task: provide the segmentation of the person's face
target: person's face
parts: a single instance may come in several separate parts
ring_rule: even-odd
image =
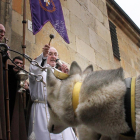
[[[21,69],[17,67],[18,66],[22,68],[23,68],[23,61],[18,59],[15,59],[14,62],[16,65],[18,65],[14,67],[13,69],[16,73],[17,72]]]
[[[1,23],[0,26],[0,41],[1,43],[5,35],[5,28]]]
[[[56,49],[52,47],[49,49],[47,60],[47,64],[48,64],[53,67],[55,67],[56,63],[56,59],[58,58],[58,53]]]

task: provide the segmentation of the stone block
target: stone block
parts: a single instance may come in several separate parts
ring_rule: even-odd
[[[32,58],[33,59],[34,59],[42,53],[42,49],[41,45],[39,46],[28,41],[26,41],[26,54]]]
[[[98,0],[98,7],[100,11],[104,14],[104,10],[103,12],[104,9],[104,7],[105,3],[101,0]]]
[[[112,43],[110,46],[110,44],[106,42],[107,49],[108,53],[109,61],[114,62],[114,57],[113,52]]]
[[[134,60],[134,66],[135,70],[140,71],[140,65],[136,62]]]
[[[113,68],[116,68],[121,67],[121,63],[115,56],[114,58],[114,63],[115,67]]]
[[[130,63],[134,69],[134,66],[135,68],[134,61],[133,59],[130,59]]]
[[[73,14],[78,17],[80,17],[81,13],[81,7],[80,9],[81,5],[75,0],[70,0],[68,1],[67,2],[68,10]]]
[[[98,0],[91,0],[92,3],[97,7],[98,7]]]
[[[81,6],[82,7],[86,10],[88,9],[88,0],[84,1],[86,0],[77,0],[77,1]],[[81,10],[81,12],[82,12],[82,11]]]
[[[109,25],[108,17],[105,15],[103,15],[103,25],[109,30],[110,30]]]
[[[109,62],[111,69],[115,69],[119,67],[118,66],[117,64],[110,61]]]
[[[91,63],[93,66],[93,71],[96,71],[101,69],[96,65],[97,64]]]
[[[128,45],[124,43],[126,41],[123,41],[123,43],[121,42],[120,41],[118,37],[119,50],[121,50],[127,53],[128,51]],[[122,36],[122,38],[123,38],[123,37]]]
[[[89,29],[89,34],[91,47],[93,48],[98,52],[108,59],[109,59],[109,56],[106,43],[101,37],[96,34],[93,30]]]
[[[61,6],[67,8],[68,10],[67,1],[65,0],[60,0]]]
[[[138,58],[137,60],[138,56],[129,50],[126,52],[126,56],[127,54],[130,61],[129,63],[130,63],[133,68],[134,68],[134,62],[137,62]]]
[[[35,43],[35,35],[32,34],[34,33],[29,30],[28,29],[27,25],[28,26],[27,24],[26,26],[26,30],[25,35],[26,33],[25,39],[29,39],[27,40],[33,43]]]
[[[136,69],[136,75],[137,77],[140,76],[139,70],[138,72]]]
[[[122,57],[126,62],[130,64],[130,58],[127,52],[126,52],[122,50],[120,50],[120,55],[122,60]]]
[[[104,56],[99,53],[95,51],[96,65],[102,69],[110,69],[111,68],[110,63],[111,62],[104,57]]]
[[[88,9],[91,14],[100,22],[103,23],[103,13],[97,8],[99,7],[97,7],[90,1],[88,1]]]
[[[79,53],[84,57],[93,63],[95,63],[95,53],[94,49],[81,40],[77,37],[76,40],[77,52]]]
[[[108,16],[107,8],[106,3],[106,0],[105,1],[105,3],[104,1],[104,0],[103,1],[105,4],[104,3],[103,10],[103,14],[106,16]]]
[[[76,61],[81,68],[83,70],[92,63],[87,59],[77,52],[76,52],[70,48],[69,49],[71,58],[71,62],[70,63],[72,63],[74,61]]]
[[[0,19],[0,23],[4,25],[5,21],[5,2],[4,1],[0,1],[0,6],[1,4],[0,11],[1,16]]]
[[[95,29],[96,33],[101,37],[107,42],[110,44],[111,44],[111,42],[110,31],[101,23],[97,20],[96,20],[95,24],[96,22]]]
[[[128,62],[127,62],[123,59],[121,59],[121,66],[123,67],[124,71],[126,71],[129,75],[130,77],[132,73],[131,71],[132,67]]]
[[[71,32],[74,34],[82,40],[84,40],[85,43],[89,45],[90,44],[89,41],[89,31],[87,26],[85,25],[87,24],[85,24],[77,17],[71,13],[70,14],[70,24]]]
[[[20,14],[14,11],[12,11],[12,30],[21,36],[22,36],[23,32],[23,26],[22,22],[23,18]]]
[[[84,9],[84,8],[81,7],[81,20],[88,26],[86,27],[93,28],[94,30],[95,24],[95,18],[89,11]]]
[[[65,23],[67,29],[70,30],[70,26],[69,15],[69,10],[64,7],[62,8],[64,17]]]
[[[11,33],[11,46],[10,47],[11,49],[21,53],[23,53],[22,48],[22,37],[17,33],[13,31]],[[16,56],[18,56],[20,55],[12,52],[10,52],[10,54],[12,58]]]
[[[101,0],[105,3],[106,3],[106,0]]]
[[[27,3],[26,6],[26,13],[29,13],[27,14],[26,15],[26,19],[32,20],[31,19],[31,14],[30,5],[30,1],[28,0],[25,2]]]
[[[127,78],[132,76],[127,72],[124,70],[124,77]]]
[[[137,73],[135,69],[131,67],[131,75],[132,77],[136,77],[137,75]]]
[[[13,10],[14,10],[21,15],[22,13],[22,0],[12,0],[12,6]]]
[[[75,35],[71,32],[68,30],[67,30],[70,43],[71,44],[67,44],[67,46],[68,46],[74,50],[77,51],[76,40],[76,35]]]

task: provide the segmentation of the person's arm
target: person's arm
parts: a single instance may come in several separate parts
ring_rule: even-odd
[[[66,64],[63,63],[61,67],[61,71],[64,73],[67,73],[68,75],[69,70]]]
[[[42,47],[42,52],[39,56],[35,58],[35,62],[36,60],[40,66],[40,63],[41,65],[42,59],[47,59],[48,52],[50,48],[50,46],[46,44],[47,45],[44,45],[43,49]],[[38,67],[37,66],[33,66],[31,63],[30,66],[29,70],[30,72],[36,74],[34,75],[42,74],[42,70]],[[33,81],[35,82],[36,80],[34,76],[29,76],[30,81],[34,82]]]
[[[50,46],[46,44],[47,45],[44,45],[43,49],[42,47],[43,51],[43,56],[46,57],[47,57],[50,47]]]

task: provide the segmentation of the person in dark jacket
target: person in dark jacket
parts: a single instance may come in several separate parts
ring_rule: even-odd
[[[9,100],[10,115],[10,123],[12,118],[14,108],[16,95],[18,87],[19,87],[19,83],[18,83],[19,81],[17,75],[17,74],[20,70],[20,68],[16,67],[19,66],[19,67],[23,68],[23,59],[19,56],[15,57],[14,56],[13,60],[16,65],[18,66],[16,66],[12,65],[8,65],[8,80],[9,90],[9,94],[10,102]],[[23,88],[26,89],[27,92],[29,89],[28,85],[29,86],[27,81],[25,81],[24,86]]]

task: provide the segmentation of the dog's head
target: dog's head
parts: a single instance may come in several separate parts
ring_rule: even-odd
[[[55,77],[51,69],[49,67],[47,70],[47,95],[48,93],[47,100],[48,107],[49,109],[50,117],[48,125],[48,130],[53,133],[59,133],[63,131],[65,129],[70,126],[76,126],[76,119],[75,114],[73,110],[72,103],[72,94],[73,88],[75,83],[79,81],[79,80],[82,81],[82,78],[86,76],[89,73],[93,71],[93,69],[92,65],[88,66],[84,71],[82,74],[82,71],[78,64],[75,61],[71,64],[69,76],[67,79],[61,81]]]

